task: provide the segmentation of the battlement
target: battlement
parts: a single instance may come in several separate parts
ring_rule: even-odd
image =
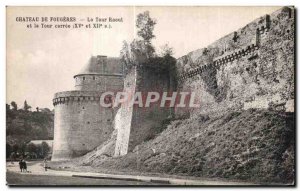
[[[74,78],[82,76],[108,76],[119,77],[123,77],[123,74],[119,73],[113,73],[109,74],[105,73],[90,73],[88,74],[78,74],[73,77]]]
[[[201,74],[201,73],[210,68],[218,68],[223,65],[227,63],[231,62],[235,60],[243,57],[247,57],[249,59],[255,58],[257,55],[258,54],[254,54],[257,49],[258,51],[259,47],[260,46],[253,44],[252,44],[248,46],[240,49],[239,51],[232,51],[232,52],[225,55],[221,56],[218,57],[213,60],[213,63],[209,64],[203,65],[183,74],[179,76],[178,80],[181,81],[185,80],[185,79],[193,77],[193,76]]]
[[[177,68],[179,75],[179,87],[184,91],[193,91],[197,93],[197,99],[202,101],[202,107],[196,112],[205,113],[233,110],[240,110],[252,108],[257,108],[287,111],[293,111],[294,89],[294,69],[295,61],[294,57],[295,51],[295,30],[294,9],[291,7],[284,7],[269,15],[265,15],[257,19],[236,31],[217,40],[213,43],[205,48],[194,51],[182,57],[177,60]]]
[[[214,43],[206,48],[203,49],[202,54],[203,59],[207,55],[212,58],[211,61],[202,63],[200,66],[196,66],[192,67],[187,71],[181,72],[179,71],[180,74],[178,79],[180,83],[187,79],[199,75],[203,72],[210,68],[215,68],[219,69],[222,65],[233,62],[233,61],[245,58],[249,60],[257,58],[259,55],[257,51],[259,50],[261,45],[261,40],[266,41],[269,34],[270,30],[278,24],[278,22],[285,22],[281,19],[286,20],[286,21],[293,18],[293,13],[292,9],[288,7],[284,7],[270,15],[266,15],[256,20],[242,28],[218,40]],[[219,49],[218,53],[211,53],[209,52],[214,49]],[[180,61],[184,58],[179,58]],[[194,65],[198,65],[195,62]],[[192,63],[194,62],[190,60]]]
[[[238,110],[253,108],[271,108],[275,110],[294,112],[293,102],[294,96],[294,33],[294,9],[285,7],[269,15],[265,15],[216,41],[205,48],[194,51],[178,59],[176,65],[179,76],[178,90],[184,92],[195,92],[196,100],[200,100],[201,107],[189,110],[176,110],[174,114],[187,113],[193,115],[198,114],[217,113],[221,111]],[[118,130],[115,152],[116,156],[125,154],[129,151],[133,150],[135,146],[147,139],[152,132],[151,128],[160,126],[162,121],[168,117],[174,111],[159,108],[158,112],[145,112],[133,107],[123,107],[116,113],[110,108],[100,108],[100,102],[101,94],[106,91],[113,90],[119,90],[122,85],[135,91],[151,90],[152,86],[156,88],[157,84],[162,85],[162,89],[167,91],[172,90],[174,83],[170,79],[170,75],[162,75],[151,70],[133,69],[125,76],[121,76],[123,69],[118,58],[108,58],[102,55],[91,57],[85,69],[74,77],[76,82],[74,91],[57,92],[52,102],[55,107],[55,134],[53,160],[68,160],[76,156],[80,156],[94,149],[109,139],[113,130],[113,121]],[[195,76],[198,78],[189,79]]]
[[[64,92],[59,92],[55,94],[53,101],[53,105],[55,106],[59,104],[63,104],[71,102],[89,101],[91,102],[95,101],[96,102],[100,100],[100,97],[102,92],[94,91],[66,91]]]

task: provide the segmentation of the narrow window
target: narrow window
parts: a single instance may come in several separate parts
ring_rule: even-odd
[[[83,80],[85,80],[85,77],[83,77]]]

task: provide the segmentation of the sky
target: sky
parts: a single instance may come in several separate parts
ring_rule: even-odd
[[[14,101],[18,104],[19,108],[23,107],[25,101],[34,108],[48,108],[53,109],[52,101],[54,93],[74,89],[75,82],[73,78],[85,65],[91,55],[105,55],[113,57],[117,57],[122,46],[123,40],[129,42],[136,38],[135,17],[137,14],[148,10],[151,17],[156,19],[157,23],[154,30],[155,37],[153,44],[159,52],[160,47],[167,43],[174,49],[174,57],[178,58],[190,52],[207,46],[222,37],[244,26],[259,17],[271,13],[281,7],[7,7],[7,63],[6,67],[7,85],[6,91],[7,95],[6,103],[10,103]],[[17,18],[22,17],[76,17],[77,23],[89,24],[86,17],[93,18],[123,18],[123,22],[117,22],[111,23],[111,29],[85,29],[26,28],[28,22],[17,22]],[[59,24],[51,22],[50,24]]]

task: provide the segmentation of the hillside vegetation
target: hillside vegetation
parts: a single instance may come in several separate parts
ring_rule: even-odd
[[[108,169],[115,169],[121,171],[135,171],[152,172],[203,177],[214,177],[245,180],[259,182],[292,182],[294,179],[294,119],[292,114],[263,110],[256,110],[252,109],[247,111],[231,112],[217,116],[196,116],[183,120],[173,120],[164,131],[153,139],[136,146],[132,152],[123,157],[113,158],[111,152],[93,152],[74,161],[79,165],[96,167]]]
[[[25,147],[28,142],[32,140],[48,140],[53,138],[54,124],[54,115],[49,109],[45,109],[38,111],[28,111],[21,109],[10,109],[8,106],[6,109],[6,154],[8,158],[12,152],[25,153]]]

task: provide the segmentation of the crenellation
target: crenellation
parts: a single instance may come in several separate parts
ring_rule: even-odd
[[[72,103],[75,101],[75,102],[80,101],[81,101],[98,102],[100,98],[100,96],[70,96],[66,97],[60,97],[53,99],[53,105],[55,106],[59,104]]]
[[[80,156],[92,150],[102,143],[109,139],[111,134],[114,129],[112,122],[114,117],[114,109],[101,107],[99,100],[103,92],[109,90],[120,90],[123,86],[123,74],[119,73],[120,70],[115,67],[119,64],[120,68],[122,68],[119,60],[114,58],[107,58],[107,56],[97,56],[90,59],[87,66],[79,74],[74,76],[75,82],[75,90],[69,91],[59,92],[54,95],[53,104],[55,108],[55,117],[54,121],[55,131],[53,153],[52,160],[56,161],[61,160],[68,160],[74,157]]]
[[[248,24],[244,27],[218,40],[206,48],[208,53],[204,58],[200,53],[196,58],[195,53],[190,53],[184,57],[188,58],[192,54],[199,64],[197,65],[192,64],[187,60],[183,61],[182,58],[178,58],[179,67],[178,72],[180,75],[179,80],[181,88],[186,91],[198,91],[198,100],[204,100],[201,112],[212,112],[223,107],[223,105],[229,105],[233,108],[240,108],[242,104],[239,104],[243,99],[244,94],[254,99],[241,108],[260,108],[266,106],[259,106],[261,99],[268,101],[272,100],[272,96],[280,93],[281,97],[277,101],[284,103],[291,103],[292,96],[294,89],[293,83],[294,56],[294,11],[293,7],[285,7],[271,14],[263,16]],[[206,99],[208,93],[216,100],[206,103],[206,100],[211,100],[211,96]],[[261,89],[266,89],[267,94],[260,95]],[[196,75],[198,75],[197,80],[188,80]],[[207,60],[208,56],[212,60]],[[248,89],[245,88],[246,83]]]
[[[254,108],[271,108],[275,110],[284,111],[288,108],[287,103],[291,103],[294,98],[293,73],[294,65],[294,50],[291,45],[294,39],[293,10],[287,7],[270,15],[266,15],[250,23],[244,27],[218,40],[207,47],[188,54],[177,60],[178,78],[180,90],[195,92],[202,104],[200,108],[188,112],[208,113],[213,112]],[[150,68],[134,67],[123,80],[123,75],[117,72],[110,72],[109,66],[110,58],[99,56],[91,60],[93,67],[89,67],[89,72],[84,71],[74,77],[76,90],[56,93],[53,99],[53,104],[55,108],[55,132],[61,137],[55,137],[53,160],[69,159],[75,156],[79,156],[93,149],[108,139],[114,129],[113,121],[118,129],[115,151],[116,156],[124,155],[151,135],[150,128],[159,125],[159,121],[169,117],[171,110],[162,110],[151,112],[145,111],[141,112],[140,108],[128,107],[121,107],[116,114],[112,108],[104,108],[100,106],[101,93],[108,90],[121,90],[123,86],[134,91],[151,90],[157,90],[157,84],[162,85],[161,89],[167,91],[173,90],[170,84],[170,75],[155,73]],[[80,138],[76,143],[68,140]],[[275,94],[278,98],[273,100]],[[153,115],[158,115],[154,119]]]
[[[225,64],[231,62],[240,58],[246,56],[251,53],[254,53],[259,48],[257,45],[253,44],[249,45],[246,46],[246,47],[236,51],[234,51],[224,56],[218,57],[217,58],[213,60],[211,64],[207,64],[199,67],[186,73],[187,74],[182,74],[180,78],[179,76],[179,81],[181,81],[184,79],[186,79],[186,76],[191,77],[192,77],[199,74],[204,70],[208,69],[206,68],[212,68],[210,67],[216,68],[217,65],[215,64],[220,64],[218,67],[223,64]],[[200,70],[201,72],[199,72]]]

